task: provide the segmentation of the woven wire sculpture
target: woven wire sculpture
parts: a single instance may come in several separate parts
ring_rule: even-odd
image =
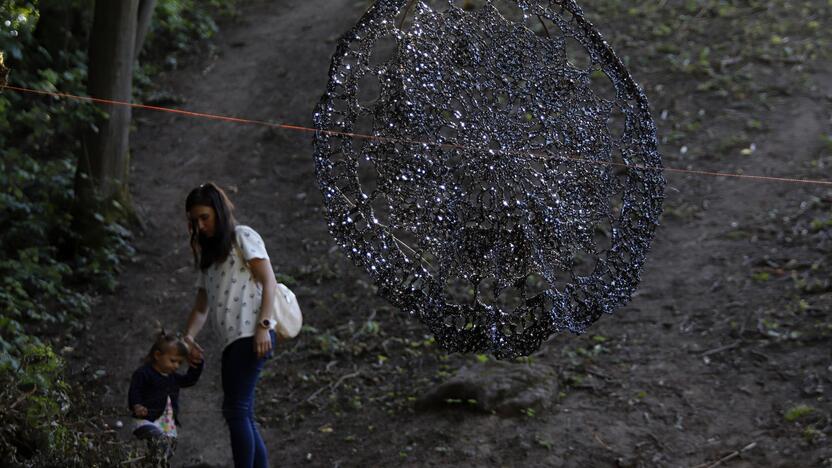
[[[601,316],[626,303],[634,291],[661,212],[664,184],[654,128],[645,95],[574,1],[487,1],[475,11],[466,11],[454,2],[419,2],[411,13],[405,0],[378,0],[340,41],[331,63],[329,84],[314,116],[316,175],[324,197],[331,234],[356,265],[367,271],[383,298],[420,319],[447,351],[490,352],[500,359],[532,354],[551,334],[565,330],[580,333]]]

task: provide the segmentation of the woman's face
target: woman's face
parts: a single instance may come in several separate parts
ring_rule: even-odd
[[[201,234],[208,238],[213,237],[215,233],[216,219],[216,215],[215,211],[212,207],[201,205],[194,205],[188,213],[188,216],[190,224],[197,227],[199,234]]]

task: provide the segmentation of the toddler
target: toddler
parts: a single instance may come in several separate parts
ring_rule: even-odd
[[[148,441],[150,456],[165,467],[175,449],[177,433],[179,389],[195,385],[201,374],[203,367],[203,360],[200,354],[190,361],[187,373],[183,375],[176,372],[189,355],[189,348],[178,335],[166,334],[163,330],[157,337],[142,365],[132,375],[128,398],[128,406],[135,419],[133,433],[137,438]]]

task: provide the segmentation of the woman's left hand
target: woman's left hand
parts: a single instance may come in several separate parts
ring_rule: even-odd
[[[272,348],[272,343],[270,334],[270,330],[262,327],[258,326],[255,334],[254,341],[254,350],[258,358],[264,358]]]

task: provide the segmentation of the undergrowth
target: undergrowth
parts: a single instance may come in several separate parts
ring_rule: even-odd
[[[115,466],[132,454],[96,422],[95,412],[84,404],[89,400],[77,383],[68,381],[63,363],[53,348],[59,341],[70,339],[87,326],[87,317],[97,295],[115,292],[117,277],[124,260],[133,254],[129,207],[115,206],[92,216],[104,226],[105,238],[98,244],[86,247],[73,229],[74,187],[77,161],[83,156],[83,137],[105,115],[91,103],[54,97],[32,96],[5,90],[0,94],[0,421],[0,457],[4,466]],[[94,0],[55,2],[0,0],[0,77],[12,86],[44,91],[84,95],[86,91],[88,38],[91,25]],[[184,55],[203,48],[206,40],[217,32],[216,16],[233,12],[234,0],[159,0],[136,74],[134,90],[138,99],[154,89],[153,78]]]

